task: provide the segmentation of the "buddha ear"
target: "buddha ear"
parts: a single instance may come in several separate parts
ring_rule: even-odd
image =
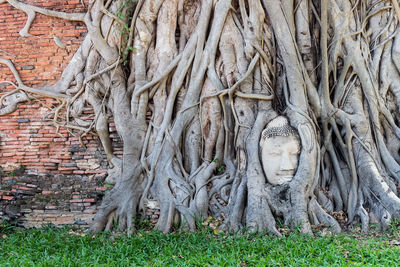
[[[261,134],[260,138],[260,142],[259,143],[260,147],[262,147],[265,141],[264,135],[265,136],[266,129],[264,129]]]

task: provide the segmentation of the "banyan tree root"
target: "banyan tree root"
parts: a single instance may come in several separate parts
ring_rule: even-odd
[[[399,34],[400,10],[396,1],[369,1],[329,0],[325,1],[279,0],[95,0],[88,2],[86,13],[66,13],[29,5],[16,0],[2,0],[27,14],[27,22],[20,35],[28,38],[36,13],[85,23],[88,33],[56,84],[38,88],[25,85],[11,61],[0,59],[11,70],[15,81],[3,81],[10,86],[0,97],[0,116],[18,109],[18,103],[42,97],[58,98],[60,104],[51,114],[55,127],[66,127],[85,135],[93,131],[98,134],[109,162],[109,182],[115,186],[104,198],[91,227],[94,232],[109,230],[118,225],[116,230],[133,232],[135,217],[151,199],[160,203],[160,216],[155,228],[168,233],[174,224],[179,224],[196,231],[196,222],[211,216],[224,218],[221,230],[237,231],[244,227],[252,231],[266,231],[281,237],[276,221],[300,227],[304,233],[312,233],[312,225],[324,224],[334,233],[359,222],[363,231],[368,231],[370,222],[378,223],[385,230],[400,214],[400,200],[396,189],[400,179],[400,111],[400,79]],[[300,145],[295,173],[280,184],[271,183],[261,151],[274,151],[259,147],[263,131],[269,122],[282,115],[287,117]],[[107,125],[112,117],[123,143],[123,154],[121,158],[114,155]],[[87,106],[93,107],[94,120],[83,120],[81,114]],[[335,214],[345,214],[346,221],[336,221]]]

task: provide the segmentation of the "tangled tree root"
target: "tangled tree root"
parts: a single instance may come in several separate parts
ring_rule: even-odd
[[[2,0],[27,13],[27,24],[20,32],[21,36],[29,38],[29,29],[37,13],[86,23],[88,35],[55,85],[34,89],[23,83],[11,61],[1,58],[0,63],[8,65],[17,82],[7,82],[13,89],[0,97],[0,116],[13,112],[19,103],[38,97],[51,97],[61,100],[52,115],[55,126],[62,126],[87,134],[94,129],[99,136],[110,164],[108,181],[116,184],[104,198],[91,228],[94,232],[110,230],[118,220],[118,230],[134,230],[133,218],[150,197],[160,202],[160,216],[156,228],[167,233],[175,222],[184,224],[194,232],[197,220],[211,216],[225,218],[221,229],[235,232],[245,226],[252,231],[268,231],[280,237],[275,220],[281,218],[285,224],[300,225],[303,232],[312,233],[311,225],[325,224],[336,234],[342,229],[332,214],[343,211],[347,217],[347,225],[361,221],[363,231],[368,231],[369,222],[378,222],[384,230],[392,220],[400,218],[400,202],[396,186],[400,179],[400,132],[399,123],[400,87],[399,26],[400,10],[397,1],[362,1],[340,0],[315,1],[243,0],[138,0],[90,0],[86,13],[57,12],[11,0]],[[296,174],[290,182],[279,185],[268,184],[260,159],[259,143],[261,132],[269,121],[281,114],[286,115],[301,138],[301,151]],[[108,118],[112,116],[124,145],[122,159],[114,155],[108,129]],[[83,121],[80,114],[88,104],[94,109],[94,121]]]

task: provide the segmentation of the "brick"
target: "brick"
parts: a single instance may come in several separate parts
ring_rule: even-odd
[[[68,201],[71,203],[81,203],[84,201],[81,199],[72,199]]]
[[[96,187],[96,189],[94,190],[99,191],[105,191],[108,189],[105,187]]]
[[[17,182],[16,181],[14,177],[5,177],[1,180],[3,180],[3,182],[11,182],[9,183],[13,182]]]
[[[34,212],[32,213],[39,214],[43,214],[44,212],[44,210],[36,209],[32,211]]]
[[[59,215],[57,211],[50,210],[46,210],[45,213],[45,218],[51,218],[58,217]]]
[[[30,119],[26,118],[22,118],[24,119],[17,119],[17,122],[20,123],[26,123],[30,122]]]
[[[21,209],[20,211],[23,213],[31,213],[32,211],[32,209]]]
[[[87,149],[81,147],[73,146],[69,148],[68,151],[69,152],[83,152]]]
[[[66,225],[75,223],[74,222],[74,218],[72,217],[60,217],[56,219],[55,222],[57,224],[61,224]]]
[[[35,66],[31,65],[25,65],[27,66],[23,66],[22,65],[21,70],[34,70],[35,68]]]

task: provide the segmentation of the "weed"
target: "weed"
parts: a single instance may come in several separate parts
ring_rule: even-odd
[[[96,184],[99,186],[103,186],[104,184],[104,179],[102,178],[97,178],[96,180]]]
[[[16,226],[16,225],[9,222],[1,218],[1,215],[0,218],[0,235],[4,235],[7,234],[11,233],[15,230]],[[1,236],[0,237],[1,240]]]
[[[20,176],[21,175],[25,172],[26,166],[25,166],[21,164],[22,165],[20,165],[16,168],[12,170],[8,173],[8,176],[12,177],[16,176]]]

